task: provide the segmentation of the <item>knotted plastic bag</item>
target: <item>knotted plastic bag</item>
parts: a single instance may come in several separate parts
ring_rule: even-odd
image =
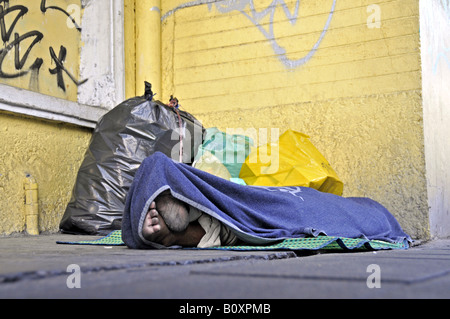
[[[121,229],[121,222],[126,196],[133,180],[135,173],[143,160],[158,150],[176,161],[181,161],[188,164],[192,163],[198,147],[202,144],[203,128],[200,122],[192,115],[154,100],[150,84],[146,82],[146,91],[144,96],[136,97],[126,100],[111,110],[102,117],[97,124],[80,168],[78,172],[71,199],[67,206],[60,224],[60,230],[66,233],[97,235],[107,235],[113,230]]]

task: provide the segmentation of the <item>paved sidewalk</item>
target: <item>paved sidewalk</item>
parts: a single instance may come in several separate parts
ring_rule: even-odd
[[[55,234],[51,235],[3,237],[0,241],[0,298],[112,298],[229,299],[356,298],[450,298],[450,239],[436,240],[413,247],[407,250],[396,250],[369,252],[296,254],[289,251],[241,252],[205,250],[131,250],[122,246],[57,245],[55,241],[85,240],[99,237]]]

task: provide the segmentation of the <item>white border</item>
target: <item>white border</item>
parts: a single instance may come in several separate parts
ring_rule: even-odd
[[[450,79],[450,40],[448,36],[450,29],[450,7],[445,5],[445,1],[435,0],[420,0],[420,27],[422,78],[423,118],[425,155],[430,232],[432,238],[446,238],[450,236],[450,221],[449,217],[450,205],[449,195],[450,191],[449,167],[450,157],[450,145],[447,140],[450,133],[450,93],[449,89]]]
[[[81,41],[82,45],[80,53],[80,68],[79,79],[89,79],[85,84],[81,85],[78,89],[78,102],[82,104],[112,108],[123,100],[125,96],[125,69],[124,46],[124,0],[111,0],[93,1],[83,0],[84,11],[83,15]]]

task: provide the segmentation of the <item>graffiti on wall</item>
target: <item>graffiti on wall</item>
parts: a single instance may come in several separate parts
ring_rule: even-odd
[[[289,69],[294,69],[306,63],[311,59],[318,49],[327,32],[333,17],[337,0],[332,0],[330,10],[324,26],[312,48],[303,56],[295,59],[289,58],[287,50],[280,42],[276,35],[275,24],[275,14],[277,10],[281,8],[290,24],[293,26],[298,22],[300,14],[300,0],[296,0],[293,10],[291,10],[284,0],[274,0],[265,7],[259,10],[255,8],[255,0],[225,0],[221,1],[213,0],[198,0],[185,3],[169,11],[162,17],[162,21],[178,10],[194,6],[207,4],[210,11],[215,7],[217,11],[223,14],[235,11],[239,12],[253,23],[264,36],[271,46],[274,52],[283,65]],[[268,18],[268,25],[265,24]]]
[[[0,49],[0,82],[6,84],[61,97],[66,97],[66,92],[70,87],[69,83],[78,87],[88,80],[77,80],[79,61],[78,51],[80,27],[79,22],[79,15],[73,15],[69,12],[71,4],[64,0],[56,1],[37,0],[33,1],[17,0],[0,0],[0,34],[4,45]],[[45,88],[40,88],[40,83],[45,84]]]
[[[323,29],[314,45],[307,54],[300,58],[296,59],[289,59],[286,48],[280,45],[275,33],[274,26],[275,18],[275,12],[281,7],[287,19],[292,26],[296,24],[299,18],[300,0],[296,1],[293,11],[291,12],[284,0],[274,0],[265,8],[259,11],[255,7],[254,0],[228,0],[214,3],[217,10],[222,13],[227,13],[233,11],[237,11],[241,13],[254,24],[269,42],[273,50],[284,66],[290,69],[296,68],[308,62],[314,55],[327,32],[333,16],[337,0],[333,0],[329,14]],[[269,21],[268,26],[264,26],[263,21],[267,21],[267,16]],[[213,4],[208,4],[209,9],[212,9]]]

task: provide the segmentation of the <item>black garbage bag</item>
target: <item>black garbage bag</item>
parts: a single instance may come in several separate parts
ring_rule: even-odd
[[[154,100],[150,84],[146,82],[146,91],[144,96],[131,98],[118,105],[103,116],[96,126],[87,151],[78,172],[71,199],[60,222],[60,230],[65,233],[97,235],[106,235],[113,231],[121,228],[121,224],[126,195],[132,182],[135,173],[143,160],[158,150],[177,161],[192,164],[197,149],[202,144],[203,130],[201,123],[188,113]]]

